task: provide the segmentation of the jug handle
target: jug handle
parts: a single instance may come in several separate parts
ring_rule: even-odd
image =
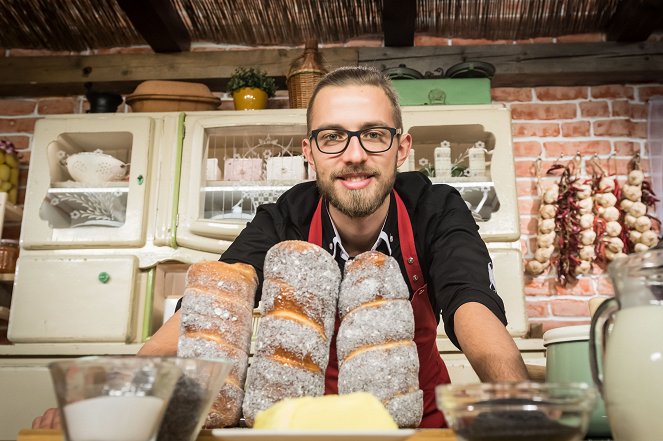
[[[603,396],[603,374],[600,363],[603,358],[605,350],[605,345],[608,335],[608,321],[619,309],[619,304],[615,298],[611,298],[601,304],[597,309],[595,314],[593,315],[590,330],[590,351],[589,351],[592,376],[594,381]]]

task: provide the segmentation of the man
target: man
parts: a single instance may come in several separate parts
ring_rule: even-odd
[[[396,94],[388,80],[377,70],[360,67],[347,67],[331,72],[320,81],[311,98],[307,114],[308,137],[302,141],[304,155],[317,174],[316,183],[304,183],[294,187],[281,197],[277,203],[261,206],[253,220],[223,255],[221,261],[249,263],[255,267],[261,280],[265,254],[270,247],[283,240],[307,240],[321,246],[332,254],[341,267],[348,260],[362,252],[375,249],[396,258],[410,289],[415,321],[415,335],[420,361],[420,386],[424,392],[424,416],[421,427],[440,427],[444,425],[443,415],[435,407],[434,386],[450,380],[436,346],[436,330],[441,311],[447,335],[464,353],[482,381],[518,381],[527,379],[527,372],[517,347],[505,328],[506,321],[503,304],[492,284],[491,261],[472,216],[458,192],[446,185],[432,185],[426,177],[417,172],[396,174],[396,169],[407,159],[412,143],[411,134],[402,133],[402,120]],[[175,355],[179,330],[179,311],[140,350],[140,355]],[[334,344],[327,373],[326,392],[335,392],[337,370]]]

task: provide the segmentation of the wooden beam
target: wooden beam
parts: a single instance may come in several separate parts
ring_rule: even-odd
[[[168,0],[116,0],[126,14],[134,27],[141,35],[156,53],[166,53],[187,51],[190,49],[191,41],[188,31],[172,2]]]
[[[629,42],[646,41],[653,31],[663,29],[663,3],[659,0],[643,0],[631,1],[625,0],[620,2],[608,25],[606,33],[608,41]]]
[[[384,38],[384,45],[387,47],[412,47],[414,44],[414,39],[416,15],[416,0],[383,0],[382,17],[382,23]]]
[[[413,48],[325,48],[321,50],[325,66],[330,69],[343,65],[371,65],[380,69],[397,66],[402,63],[423,73],[441,67],[445,70],[457,63],[470,60],[482,60],[493,64],[497,70],[492,82],[495,87],[563,86],[602,84],[660,82],[663,77],[663,42],[646,42],[635,44],[603,43],[417,47]],[[151,79],[176,80],[203,82],[215,91],[223,91],[229,77],[236,66],[257,66],[276,78],[280,88],[285,88],[284,78],[293,59],[301,55],[301,49],[270,49],[209,52],[187,52],[175,54],[128,54],[77,56],[19,57],[0,57],[0,96],[54,96],[81,95],[85,93],[84,84],[90,81],[96,91],[110,91],[123,94],[131,93],[139,82]]]

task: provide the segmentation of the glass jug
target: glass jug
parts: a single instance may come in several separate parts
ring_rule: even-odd
[[[605,402],[609,422],[615,441],[649,441],[663,438],[663,418],[661,414],[663,399],[663,249],[630,255],[615,261],[607,268],[615,289],[615,297],[603,303],[593,317],[590,333],[590,359],[594,380],[600,390]]]

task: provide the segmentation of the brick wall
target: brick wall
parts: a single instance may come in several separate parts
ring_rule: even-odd
[[[534,163],[540,156],[544,170],[558,159],[567,162],[576,153],[583,154],[582,171],[586,177],[585,161],[595,154],[604,162],[610,157],[614,159],[617,174],[624,176],[626,165],[634,152],[639,152],[646,160],[647,102],[652,95],[663,95],[663,84],[643,85],[632,84],[583,87],[498,88],[492,90],[493,102],[506,104],[512,111],[513,150],[515,159],[522,238],[522,249],[525,259],[532,258],[538,213],[539,199],[536,193]],[[612,287],[603,269],[595,268],[593,274],[581,277],[576,285],[563,288],[555,283],[555,274],[547,274],[534,278],[526,278],[525,290],[529,322],[542,324],[543,330],[563,325],[587,323],[589,319],[588,300],[593,297],[613,295]],[[88,104],[83,96],[75,97],[22,98],[0,99],[0,138],[12,141],[22,154],[22,169],[19,202],[23,204],[33,130],[36,119],[51,114],[85,113]],[[432,36],[418,35],[415,40],[416,46],[487,44],[509,44],[513,42],[450,39]],[[603,40],[601,33],[521,41],[516,43],[582,42]],[[344,46],[382,46],[382,40],[370,37],[347,42]],[[288,107],[287,91],[280,91],[269,103],[270,108]],[[5,50],[5,56],[17,56],[54,55],[49,52],[18,50]],[[100,50],[93,53],[123,53],[150,52],[148,47]],[[4,237],[18,238],[20,225],[5,225]],[[222,93],[216,93],[222,100],[221,110],[233,109],[231,98]],[[224,50],[228,48],[195,44],[192,50]],[[117,112],[129,111],[123,104]],[[651,38],[660,39],[660,34]]]

